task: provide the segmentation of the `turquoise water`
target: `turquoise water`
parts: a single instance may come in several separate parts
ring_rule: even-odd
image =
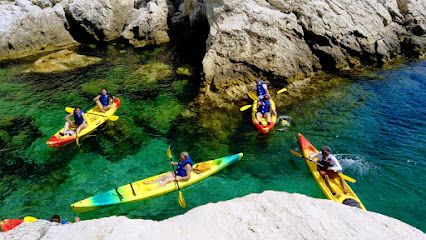
[[[394,217],[425,231],[424,217],[426,212],[422,201],[425,197],[425,160],[421,157],[426,143],[426,92],[426,61],[407,63],[385,70],[348,76],[337,85],[326,90],[311,93],[302,101],[285,108],[277,101],[279,115],[292,116],[293,124],[289,129],[278,131],[279,125],[269,135],[259,135],[252,124],[249,112],[239,112],[239,106],[230,111],[189,111],[188,106],[196,96],[200,82],[195,74],[200,68],[173,48],[166,47],[142,50],[127,49],[112,45],[101,48],[80,47],[76,52],[103,57],[103,64],[60,74],[25,74],[21,72],[32,61],[15,61],[0,65],[0,140],[1,163],[0,218],[22,218],[28,215],[48,220],[54,213],[70,221],[77,215],[84,220],[114,215],[159,220],[182,214],[197,206],[270,190],[299,193],[318,198],[325,198],[304,162],[290,153],[289,148],[301,152],[296,141],[298,131],[316,146],[330,145],[340,160],[345,174],[356,179],[358,183],[350,184],[368,210]],[[195,162],[203,161],[240,152],[245,154],[243,159],[220,172],[182,190],[187,206],[186,210],[179,207],[177,192],[130,204],[105,208],[86,213],[75,214],[68,205],[77,201],[128,183],[170,170],[166,152],[170,144],[175,156],[186,149]],[[81,147],[72,144],[56,149],[49,149],[45,143],[51,135],[63,126],[66,106],[80,105],[86,111],[94,105],[91,99],[101,85],[108,87],[111,92],[122,100],[122,107],[116,112],[120,119],[116,122],[109,122],[96,131],[93,136],[81,140]]]

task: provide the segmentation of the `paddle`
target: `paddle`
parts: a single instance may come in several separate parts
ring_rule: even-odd
[[[174,173],[175,177],[175,181],[178,188],[179,195],[178,202],[179,200],[179,204],[182,208],[186,208],[186,204],[184,199],[183,196],[183,195],[179,187],[178,181],[176,179],[176,174],[174,172],[175,172],[174,165],[172,165],[173,173]],[[167,156],[171,159],[169,160],[172,161],[172,155],[171,150],[169,145],[167,152]]]
[[[109,120],[113,121],[117,121],[119,118],[119,116],[108,116],[99,114],[91,113],[86,113],[84,114],[95,115],[105,117]],[[75,110],[73,109],[75,108],[67,107],[65,108],[66,112],[71,113]]]
[[[350,182],[355,183],[356,181],[356,180],[348,176],[347,176],[340,172],[335,171],[333,172],[337,172],[338,175],[344,179]],[[290,152],[295,155],[299,157],[302,157],[309,161],[313,162],[320,166],[322,166],[321,164],[317,163],[317,162],[305,157],[299,153],[295,151],[290,149]]]
[[[249,92],[248,95],[251,99],[255,101],[259,100],[255,93],[251,92]],[[250,108],[253,105],[246,105],[242,107],[241,106],[240,111],[244,111]],[[279,94],[288,90],[285,88],[284,88],[280,90],[275,94]]]

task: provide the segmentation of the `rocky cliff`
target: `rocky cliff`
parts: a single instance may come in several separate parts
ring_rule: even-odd
[[[43,220],[32,223],[23,223],[15,229],[4,233],[0,233],[0,239],[10,240],[39,239],[148,239],[370,239],[374,240],[383,239],[425,240],[426,236],[423,232],[400,221],[383,215],[343,205],[332,201],[321,199],[314,199],[303,195],[280,192],[267,191],[260,194],[251,194],[247,196],[223,202],[209,204],[195,208],[182,215],[159,221],[129,219],[125,217],[114,217],[84,221],[68,225],[60,225]]]

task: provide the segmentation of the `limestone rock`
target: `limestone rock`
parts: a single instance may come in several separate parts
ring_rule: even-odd
[[[308,76],[320,70],[334,71],[347,70],[362,65],[381,65],[393,59],[400,54],[405,54],[410,57],[424,56],[426,49],[425,25],[426,5],[423,0],[361,0],[357,1],[345,0],[302,0],[298,1],[276,0],[205,0],[205,6],[210,27],[210,34],[206,44],[207,52],[202,63],[206,79],[204,92],[223,92],[237,96],[248,87],[245,86],[261,74],[271,80],[287,83],[293,79]],[[407,46],[410,50],[401,48]]]
[[[19,57],[41,51],[65,47],[72,45],[78,44],[69,33],[66,28],[68,24],[63,9],[58,6],[53,8],[47,7],[43,9],[29,1],[25,0],[18,0],[14,2],[0,2],[0,60],[8,58]]]
[[[139,10],[133,9],[128,12],[125,24],[124,29],[121,35],[126,39],[128,39],[130,43],[136,47],[142,47],[148,44],[156,45],[167,42],[170,40],[167,32],[168,28],[167,23],[168,9],[167,0],[150,0],[146,5],[146,7],[141,7]]]
[[[80,38],[80,41],[84,41],[88,39],[93,39],[99,41],[109,41],[118,38],[123,30],[123,29],[127,14],[134,6],[133,0],[93,0],[89,1],[85,0],[70,0],[65,10],[68,16],[72,19],[71,26],[71,30],[75,32],[76,38]]]
[[[423,232],[403,222],[377,213],[362,210],[324,199],[315,199],[299,194],[292,194],[281,192],[266,191],[260,194],[251,194],[247,196],[223,202],[209,204],[195,208],[182,215],[161,221],[141,220],[132,220],[122,216],[118,217],[114,216],[106,218],[90,220],[67,225],[62,225],[42,220],[31,223],[23,223],[13,230],[0,234],[0,238],[7,240],[21,239],[101,239],[105,240],[114,239],[363,239],[367,240],[388,239],[425,240],[426,236]]]
[[[27,72],[47,73],[54,72],[60,72],[88,66],[102,61],[102,59],[97,57],[90,57],[82,55],[77,54],[69,50],[63,50],[61,51],[44,56],[37,60],[29,69],[25,70]]]

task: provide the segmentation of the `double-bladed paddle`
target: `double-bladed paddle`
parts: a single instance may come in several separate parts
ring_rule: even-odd
[[[249,92],[248,95],[251,99],[255,101],[259,100],[255,93],[251,92]],[[252,105],[244,105],[246,106],[242,106],[240,109],[240,111],[244,111],[252,107]],[[284,88],[280,90],[275,94],[279,94],[288,90],[285,88]]]
[[[320,166],[322,166],[322,165],[315,161],[314,161],[311,159],[305,157],[299,153],[295,151],[290,149],[290,152],[296,156],[304,158],[309,161],[313,162]],[[335,171],[339,176],[348,181],[354,183],[356,182],[356,180],[348,176],[347,176],[340,172]]]
[[[178,189],[179,195],[179,200],[178,198],[179,204],[182,208],[186,208],[186,204],[182,193],[179,186],[178,181],[176,179],[176,175],[174,167],[174,165],[172,165],[173,173],[175,177],[175,181]],[[172,161],[172,155],[171,150],[169,145],[167,152],[167,156],[171,159],[169,160]]]
[[[115,115],[110,116],[102,115],[103,114],[87,113],[87,112],[84,114],[94,115],[101,116],[107,118],[109,120],[113,121],[117,121],[119,118],[119,116],[113,116]],[[67,107],[65,108],[66,112],[71,113],[75,110],[73,109],[75,108]]]

